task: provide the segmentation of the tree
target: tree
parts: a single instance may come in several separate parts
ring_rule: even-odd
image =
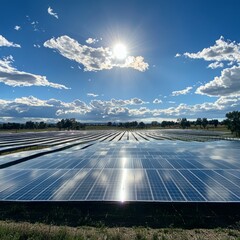
[[[184,129],[188,127],[190,127],[190,123],[189,120],[188,122],[186,118],[182,118],[180,122],[181,127]]]
[[[151,124],[153,126],[158,126],[160,124],[156,121],[152,121]]]
[[[203,118],[202,121],[202,125],[204,129],[205,129],[208,123],[208,122],[207,118]]]
[[[119,122],[118,126],[122,128],[123,127],[123,123],[121,122]]]
[[[167,121],[162,121],[161,126],[161,127],[165,127],[164,128],[167,126]]]
[[[46,126],[46,122],[45,124],[42,120],[38,125],[38,128],[41,129],[45,129],[47,125]]]
[[[64,128],[68,128],[66,129],[69,130],[72,128],[72,121],[70,119],[66,119],[64,124]]]
[[[130,127],[137,127],[138,126],[138,122],[136,121],[132,121],[134,122],[130,122]]]
[[[140,122],[138,125],[139,128],[145,128],[145,123],[144,122]]]
[[[35,127],[35,123],[31,121],[27,121],[25,125],[25,128],[28,129],[34,129]]]
[[[202,124],[202,119],[201,118],[197,118],[196,123],[195,122],[196,126],[200,126],[200,129]]]
[[[226,123],[229,130],[231,130],[232,133],[236,133],[234,134],[239,137],[240,135],[240,112],[238,111],[232,111],[234,112],[230,112],[226,114],[227,120],[224,122]]]
[[[75,120],[75,118],[70,118],[72,119],[63,119],[56,124],[55,127],[58,127],[60,131],[63,127],[63,129],[71,130],[69,129],[74,130],[76,130],[85,129],[86,125]]]
[[[60,131],[63,127],[62,122],[63,121],[58,121],[60,122],[56,122],[58,123],[56,124]]]
[[[162,121],[161,126],[162,127],[166,128],[164,127],[170,127],[175,125],[177,124],[173,121]]]
[[[214,119],[213,122],[214,127],[217,128],[217,127],[219,123],[220,122],[216,119]]]

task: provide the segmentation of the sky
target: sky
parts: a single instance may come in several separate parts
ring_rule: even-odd
[[[171,120],[182,118],[193,119],[206,117],[210,119],[223,119],[228,111],[240,110],[240,13],[240,0],[123,0],[119,1],[105,0],[67,0],[43,0],[39,1],[25,0],[2,0],[0,11],[0,122],[24,122],[29,120],[38,121],[55,122],[63,118],[75,118],[81,122],[110,122],[141,121],[145,122]]]

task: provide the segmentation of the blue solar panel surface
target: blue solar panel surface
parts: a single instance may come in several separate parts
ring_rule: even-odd
[[[137,133],[128,135],[121,133],[116,138],[109,141],[112,137],[110,133],[108,141],[102,140],[97,141],[92,145],[84,149],[80,144],[69,149],[31,159],[0,170],[0,199],[7,201],[117,201],[121,202],[132,201],[157,202],[240,202],[240,161],[239,156],[240,142],[221,140],[197,142],[193,141],[181,141],[174,139],[174,141],[166,139],[161,141],[154,139],[149,140],[149,133]]]

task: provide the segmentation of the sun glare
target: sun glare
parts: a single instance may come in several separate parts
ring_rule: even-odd
[[[113,49],[113,51],[114,57],[120,60],[125,59],[127,55],[127,51],[126,46],[120,43],[118,44],[116,44]]]

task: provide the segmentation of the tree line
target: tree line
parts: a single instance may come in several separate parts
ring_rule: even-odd
[[[7,130],[12,130],[29,129],[43,129],[50,128],[55,126],[55,124],[49,124],[42,121],[40,122],[26,121],[28,122],[22,123],[10,123],[12,122],[4,123],[0,124],[0,129]]]
[[[180,125],[183,129],[187,128],[191,126],[194,126],[200,128],[206,129],[207,126],[214,126],[216,128],[219,124],[224,125],[226,124],[223,121],[221,122],[220,123],[218,119],[209,120],[206,118],[197,118],[197,120],[195,121],[189,121],[185,118],[181,118],[183,119],[178,119],[178,121]]]
[[[158,127],[164,128],[168,127],[173,128],[178,128],[180,127],[184,129],[194,127],[202,129],[206,129],[208,127],[213,127],[217,128],[219,124],[220,125],[225,125],[232,133],[239,137],[240,137],[240,111],[234,111],[226,114],[226,119],[220,122],[218,119],[209,120],[206,118],[198,118],[194,121],[190,121],[185,118],[180,118],[175,121],[165,121],[165,120],[160,123],[156,121],[151,121],[153,122],[147,124],[141,121],[141,122],[134,121],[128,122],[110,122],[103,124],[96,124],[90,123],[92,124],[81,123],[77,121],[73,118],[67,119],[63,119],[55,123],[45,123],[44,121],[38,122],[28,121],[24,123],[10,123],[12,122],[4,123],[0,123],[0,130],[10,130],[31,129],[29,130],[38,129],[42,129],[55,128],[61,130],[79,130],[84,129],[88,126],[104,125],[109,127],[130,128],[137,128],[141,129],[151,127],[160,128]]]
[[[62,120],[56,123],[45,123],[44,121],[38,122],[28,121],[24,123],[10,123],[12,122],[5,123],[1,123],[0,125],[0,129],[5,130],[13,130],[28,129],[32,130],[37,129],[42,129],[57,128],[60,130],[79,130],[85,128],[85,124],[79,122],[74,119],[62,119]]]
[[[134,121],[130,122],[122,122],[114,123],[116,122],[111,123],[113,122],[109,122],[108,121],[107,126],[111,127],[111,126],[115,127],[126,128],[145,128],[146,126],[147,125],[143,122],[139,122],[139,124],[137,121]]]

